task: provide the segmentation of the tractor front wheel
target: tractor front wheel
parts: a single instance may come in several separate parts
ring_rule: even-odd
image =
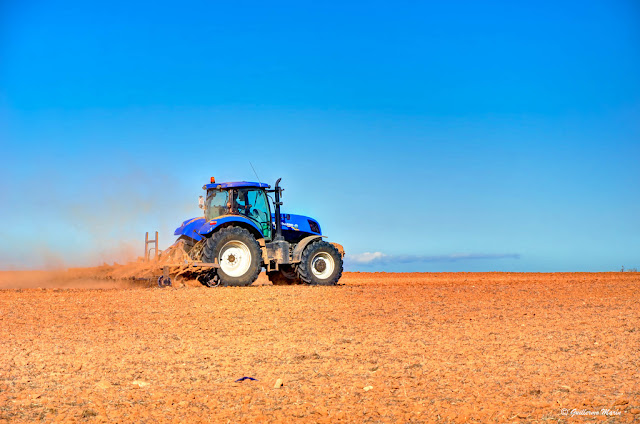
[[[204,247],[203,257],[204,261],[212,263],[216,260],[220,266],[217,271],[221,284],[228,286],[247,286],[253,283],[257,279],[262,267],[262,256],[259,244],[250,232],[243,228],[234,226],[230,226],[221,229],[207,240]]]
[[[301,280],[307,284],[314,285],[335,285],[341,277],[343,270],[343,262],[340,253],[336,247],[327,242],[318,240],[308,245],[303,252],[300,263],[297,268],[297,272]]]

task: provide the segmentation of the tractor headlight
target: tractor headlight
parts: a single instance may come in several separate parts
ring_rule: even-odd
[[[320,229],[318,223],[314,221],[310,220],[308,220],[309,226],[312,232],[314,232],[320,234]]]

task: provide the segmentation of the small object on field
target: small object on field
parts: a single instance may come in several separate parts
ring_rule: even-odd
[[[364,386],[364,391],[369,391],[373,389],[373,386],[366,386],[365,388]]]
[[[151,385],[150,384],[150,383],[144,381],[138,380],[136,380],[131,383],[131,384],[139,387],[140,388],[146,387]]]
[[[107,389],[111,387],[112,386],[111,383],[105,380],[102,380],[97,383],[96,382],[96,386],[102,389]]]
[[[241,378],[240,378],[234,381],[237,382],[241,382],[245,380],[257,381],[257,379],[250,377],[245,376]]]
[[[274,385],[274,388],[281,388],[279,387],[283,386],[283,380],[281,379],[277,379]]]

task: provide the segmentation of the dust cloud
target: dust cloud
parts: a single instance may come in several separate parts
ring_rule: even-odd
[[[71,267],[88,267],[135,262],[144,255],[144,236],[147,231],[153,236],[156,230],[160,232],[160,250],[165,249],[174,242],[173,232],[183,220],[196,216],[199,212],[196,201],[201,185],[186,183],[172,175],[134,168],[117,174],[106,175],[102,172],[63,179],[55,174],[50,175],[46,190],[35,196],[10,195],[2,202],[6,207],[0,215],[1,221],[12,222],[11,226],[0,229],[0,271],[47,271],[47,273],[17,273],[2,277],[1,285],[30,286],[39,281],[55,281],[56,286],[61,280],[61,272]],[[21,282],[8,284],[7,279]]]
[[[0,271],[0,289],[35,289],[39,288],[44,289],[54,288],[75,289],[101,289],[124,288],[132,288],[145,286],[146,281],[138,282],[134,280],[123,280],[101,279],[97,277],[93,277],[89,274],[83,276],[75,273],[71,270],[59,270],[57,271]]]

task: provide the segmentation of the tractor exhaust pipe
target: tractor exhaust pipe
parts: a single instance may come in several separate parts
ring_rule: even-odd
[[[274,240],[283,240],[282,232],[281,215],[280,207],[283,203],[280,200],[281,193],[282,189],[278,186],[282,178],[279,178],[275,184],[275,203],[274,201],[275,208],[276,230],[276,235]]]

